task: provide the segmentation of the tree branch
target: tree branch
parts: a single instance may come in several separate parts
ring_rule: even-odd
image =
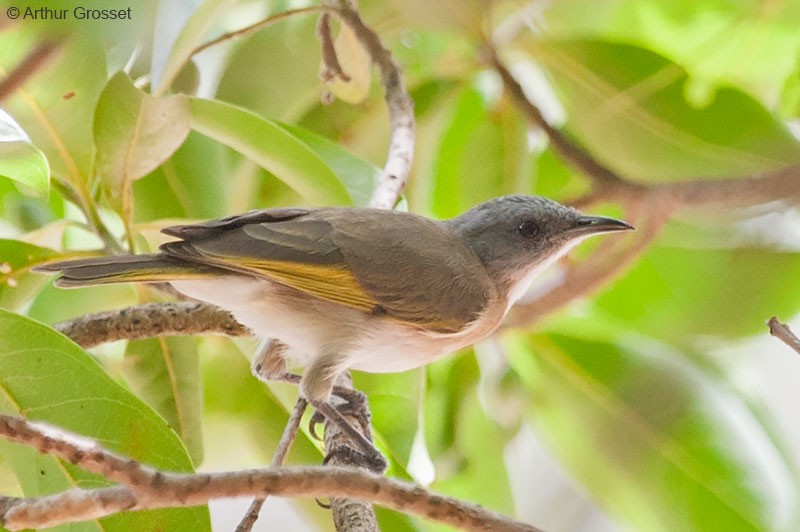
[[[800,166],[792,166],[754,176],[721,180],[705,180],[701,179],[651,185],[649,191],[666,200],[670,200],[680,207],[700,207],[710,205],[746,206],[784,200],[796,202],[800,199]]]
[[[118,310],[90,314],[54,325],[55,328],[84,348],[89,348],[100,344],[124,339],[131,340],[164,336],[214,334],[230,336],[248,336],[252,334],[247,328],[235,321],[231,314],[212,305],[193,301],[177,303],[150,303]]]
[[[330,503],[335,529],[339,531],[356,532],[379,532],[377,517],[371,504],[362,499],[332,497]],[[349,437],[345,434],[337,424],[326,420],[325,426],[324,439],[326,454],[326,465],[334,467],[360,468],[367,469],[363,455],[350,452],[352,444]],[[345,419],[353,426],[357,428],[372,442],[372,437],[369,425],[365,427],[360,424],[358,416],[368,420],[371,414],[366,401],[355,415],[345,414]],[[348,372],[337,379],[337,385],[352,390],[352,380]]]
[[[779,339],[800,355],[800,340],[786,324],[780,322],[777,318],[773,316],[768,321],[769,331],[771,335]]]
[[[79,466],[88,471],[102,476],[110,480],[132,486],[148,485],[157,473],[134,460],[122,457],[104,449],[94,441],[47,425],[33,422],[6,414],[0,414],[0,437],[12,442],[22,444],[32,448],[43,454],[52,455]]]
[[[617,201],[630,205],[645,200],[669,203],[678,208],[724,204],[729,205],[749,205],[787,199],[794,201],[800,200],[800,165],[752,176],[722,180],[696,179],[666,183],[647,183],[628,180],[598,161],[582,147],[547,122],[536,105],[526,97],[523,88],[499,57],[495,48],[487,44],[486,53],[489,63],[500,76],[513,101],[530,122],[544,131],[554,150],[568,163],[580,171],[592,181],[593,187],[589,195],[574,202],[583,206],[604,201]]]
[[[30,446],[44,453],[55,455],[89,471],[100,474],[125,485],[88,491],[74,489],[57,495],[25,499],[6,497],[0,499],[0,519],[8,529],[38,528],[101,517],[122,511],[205,504],[215,498],[270,495],[315,497],[336,496],[371,501],[396,510],[417,515],[452,526],[472,530],[535,531],[534,527],[519,523],[474,505],[432,493],[420,487],[385,478],[366,471],[353,468],[323,467],[272,468],[208,474],[185,474],[160,472],[105,450],[95,442],[0,413],[0,435],[8,440]]]
[[[415,136],[415,123],[413,103],[404,85],[401,69],[388,49],[384,46],[376,32],[365,24],[351,0],[328,0],[327,4],[339,18],[351,28],[370,56],[373,62],[379,69],[390,119],[391,131],[390,144],[386,161],[378,187],[373,194],[370,206],[374,208],[392,209],[396,203],[408,179],[414,154]]]

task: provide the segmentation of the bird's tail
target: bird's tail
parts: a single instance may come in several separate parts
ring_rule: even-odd
[[[35,267],[33,271],[44,273],[62,273],[55,283],[58,287],[70,287],[127,282],[166,282],[180,280],[209,278],[214,268],[185,261],[160,254],[149,254],[147,255],[136,255],[97,257],[49,263]]]

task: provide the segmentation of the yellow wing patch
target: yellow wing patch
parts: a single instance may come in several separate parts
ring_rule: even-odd
[[[250,261],[240,261],[237,257],[237,264],[248,270],[270,277],[283,284],[302,291],[308,294],[358,310],[374,314],[377,308],[384,313],[388,312],[387,319],[407,324],[420,326],[426,329],[444,334],[450,334],[458,332],[464,328],[466,324],[463,320],[453,319],[432,320],[428,318],[419,319],[419,315],[400,312],[399,316],[396,309],[382,305],[367,293],[359,284],[349,270],[340,267],[323,265],[313,265],[281,261],[266,261],[262,259]]]
[[[378,304],[358,283],[349,270],[331,265],[316,265],[282,261],[270,261],[261,259],[248,261],[237,258],[236,263],[245,269],[268,276],[283,284],[320,298],[366,312],[371,312]]]

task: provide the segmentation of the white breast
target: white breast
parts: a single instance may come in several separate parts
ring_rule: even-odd
[[[173,286],[179,291],[193,298],[211,303],[231,312],[235,318],[263,339],[275,338],[290,346],[289,356],[299,364],[306,365],[323,354],[335,352],[346,356],[349,368],[376,373],[405,371],[427,364],[436,358],[475,342],[493,329],[495,324],[483,321],[455,334],[441,334],[427,332],[385,319],[376,318],[331,302],[306,296],[269,281],[236,276],[215,279],[172,282]]]

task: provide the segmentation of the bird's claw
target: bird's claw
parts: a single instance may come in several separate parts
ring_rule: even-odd
[[[337,464],[360,466],[365,467],[369,470],[378,474],[382,474],[389,467],[386,458],[376,449],[369,455],[345,445],[338,447],[326,455],[322,462],[322,466],[326,465],[332,460],[336,460]]]
[[[308,429],[311,436],[318,441],[322,441],[323,437],[317,432],[317,427],[325,422],[325,417],[320,412],[315,410],[308,423]]]
[[[371,440],[371,426],[370,428],[371,417],[368,409],[365,407],[367,403],[366,395],[361,392],[350,388],[335,386],[333,390],[333,394],[345,402],[334,406],[341,414],[355,418],[358,422],[363,432]],[[321,442],[323,438],[317,430],[318,425],[323,424],[326,420],[324,415],[316,410],[308,422],[308,428],[310,435]]]

